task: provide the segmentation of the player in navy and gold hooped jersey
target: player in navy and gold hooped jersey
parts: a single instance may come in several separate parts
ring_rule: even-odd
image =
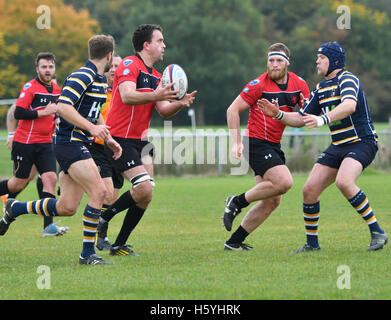
[[[79,264],[111,264],[95,254],[94,245],[97,225],[106,191],[98,170],[86,146],[95,137],[105,139],[108,146],[114,153],[115,158],[121,157],[122,149],[112,138],[100,114],[100,105],[105,102],[107,84],[103,75],[110,68],[114,46],[114,39],[110,36],[98,35],[88,39],[89,59],[85,66],[70,75],[66,80],[59,99],[57,110],[60,116],[60,124],[56,130],[55,145],[55,154],[61,170],[60,175],[61,194],[59,200],[53,199],[43,199],[38,201],[20,202],[10,198],[7,202],[4,218],[0,222],[0,235],[4,235],[10,224],[19,216],[27,213],[54,216],[74,216],[85,191],[89,198],[83,214],[83,247],[79,260]]]
[[[259,106],[270,116],[274,116],[287,125],[299,127],[305,125],[312,128],[328,124],[331,133],[332,143],[319,157],[310,174],[303,189],[303,210],[307,241],[303,247],[295,251],[296,253],[316,250],[320,249],[318,238],[318,224],[320,208],[319,196],[328,186],[334,182],[344,196],[362,217],[369,227],[371,234],[371,242],[367,250],[371,251],[381,249],[388,242],[388,235],[381,229],[365,194],[355,183],[361,173],[374,159],[378,149],[377,144],[377,136],[371,119],[365,94],[358,78],[350,72],[344,69],[345,59],[345,51],[340,45],[334,42],[326,42],[319,48],[316,62],[319,75],[325,76],[324,80],[317,84],[308,101],[298,113],[285,113],[278,110],[276,104],[271,104],[264,100],[259,101]]]
[[[108,85],[105,76],[97,73],[97,68],[90,60],[85,65],[67,77],[60,96],[58,102],[69,105],[74,107],[82,117],[95,124],[98,122],[101,106],[106,102],[107,91]],[[80,128],[60,117],[60,121],[59,125],[56,129],[54,141],[57,144],[61,144],[73,141],[78,141],[86,143],[91,143],[93,140],[91,133],[84,129]]]

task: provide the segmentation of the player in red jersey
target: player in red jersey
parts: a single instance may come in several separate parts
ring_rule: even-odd
[[[272,212],[277,208],[281,200],[282,195],[290,189],[293,183],[291,174],[285,163],[284,153],[281,149],[280,141],[285,127],[280,121],[266,116],[258,107],[257,100],[263,98],[272,101],[278,100],[281,110],[291,112],[297,104],[301,104],[303,96],[308,99],[309,95],[309,88],[305,81],[295,74],[288,71],[290,51],[283,43],[276,43],[268,48],[267,72],[249,82],[227,110],[227,120],[233,142],[232,154],[234,158],[240,158],[243,152],[255,174],[256,185],[246,192],[236,196],[229,196],[226,200],[225,210],[223,216],[223,222],[226,229],[231,232],[233,220],[241,211],[251,203],[258,201],[245,216],[238,228],[224,244],[224,250],[249,250],[253,248],[244,243],[245,238],[267,219]],[[247,133],[243,143],[240,133],[240,113],[250,108]]]
[[[139,26],[134,32],[132,41],[136,54],[123,59],[116,71],[113,86],[113,96],[106,124],[111,128],[110,132],[112,136],[123,148],[122,156],[117,160],[113,161],[110,150],[107,150],[113,165],[133,186],[131,190],[126,192],[111,206],[102,214],[98,230],[99,236],[103,237],[107,231],[108,223],[114,215],[126,209],[128,210],[119,234],[110,251],[111,255],[127,255],[135,253],[126,245],[127,239],[142,217],[152,199],[153,175],[153,166],[152,162],[153,146],[146,139],[150,121],[154,107],[162,117],[170,117],[183,108],[191,105],[195,98],[196,91],[186,95],[180,100],[176,100],[179,92],[171,90],[173,83],[163,88],[161,82],[161,74],[153,68],[154,64],[163,60],[165,46],[161,26],[147,24]]]
[[[14,119],[19,120],[17,128],[13,136],[12,151],[12,158],[14,162],[14,176],[10,179],[4,180],[0,182],[0,194],[16,194],[24,189],[28,183],[31,170],[34,164],[40,174],[43,185],[43,189],[39,198],[55,198],[55,190],[57,178],[56,171],[56,162],[52,145],[52,139],[55,123],[56,103],[61,91],[59,87],[54,81],[55,75],[55,57],[53,53],[47,52],[40,52],[36,58],[36,67],[37,77],[31,80],[24,85],[15,104]],[[52,217],[44,217],[44,228],[42,235],[46,236],[51,235],[61,235],[68,231],[67,227],[58,227],[54,225]]]

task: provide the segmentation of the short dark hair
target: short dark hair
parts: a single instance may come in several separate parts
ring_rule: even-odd
[[[290,56],[290,51],[288,47],[285,44],[281,43],[274,43],[276,44],[272,44],[268,49],[268,52],[278,51],[281,52],[281,51],[285,53],[289,60]]]
[[[55,63],[55,55],[53,53],[49,52],[41,52],[36,55],[35,63],[36,67],[38,67],[39,63],[40,60],[43,59],[47,60],[52,61]]]
[[[108,53],[113,52],[115,47],[115,43],[114,38],[110,35],[95,35],[88,40],[88,53],[89,59],[103,59]]]
[[[138,52],[142,51],[144,42],[151,42],[152,38],[152,35],[155,30],[160,30],[158,31],[163,32],[163,28],[158,25],[152,24],[143,24],[139,26],[138,26],[134,32],[132,40],[133,46],[135,51]]]

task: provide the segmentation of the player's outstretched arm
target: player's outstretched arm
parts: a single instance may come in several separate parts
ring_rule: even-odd
[[[357,103],[355,100],[350,99],[346,99],[335,108],[331,111],[323,115],[319,116],[312,115],[310,114],[306,114],[303,116],[303,120],[306,126],[310,128],[313,128],[321,126],[337,121],[341,120],[349,116],[355,112]]]
[[[144,92],[136,90],[136,84],[132,81],[123,81],[119,86],[119,90],[123,103],[129,105],[141,105],[154,102],[161,101],[166,101],[175,100],[178,96],[179,91],[172,91],[171,88],[175,83],[172,83],[164,87],[160,83],[154,92]]]
[[[295,127],[303,127],[305,124],[303,120],[303,116],[297,112],[285,112],[281,110],[277,101],[272,103],[266,99],[262,98],[257,101],[257,104],[259,108],[264,114],[268,116],[276,119],[280,121],[284,124],[288,126]]]
[[[170,117],[174,115],[180,110],[185,107],[190,107],[193,103],[194,102],[197,91],[194,91],[189,94],[190,93],[186,93],[184,97],[180,100],[164,101],[157,101],[156,104],[156,109],[163,118],[167,118]]]

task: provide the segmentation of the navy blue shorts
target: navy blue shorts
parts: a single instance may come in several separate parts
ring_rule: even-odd
[[[284,153],[281,149],[281,145],[279,143],[275,143],[264,140],[259,139],[250,137],[243,137],[244,155],[247,159],[251,168],[254,172],[254,174],[263,177],[267,170],[273,167],[280,165],[285,165],[285,157]]]
[[[70,166],[74,163],[78,161],[87,159],[92,158],[91,154],[86,146],[83,142],[73,141],[75,142],[71,142],[62,144],[54,144],[54,150],[57,161],[61,170],[67,174]]]
[[[358,142],[336,146],[331,144],[318,158],[316,162],[330,167],[338,169],[345,158],[352,158],[360,162],[364,170],[373,161],[376,155],[378,148],[377,143],[372,140],[363,140]]]

